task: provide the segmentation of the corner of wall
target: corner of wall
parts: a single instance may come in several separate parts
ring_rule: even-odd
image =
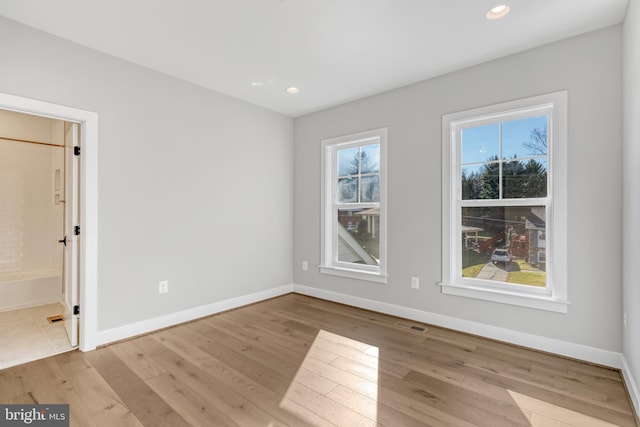
[[[640,323],[635,316],[637,310],[633,310],[640,302],[640,289],[637,285],[637,275],[635,269],[635,261],[640,253],[636,242],[640,236],[640,227],[637,222],[640,206],[638,193],[640,174],[637,169],[637,163],[640,158],[640,126],[636,119],[640,109],[640,60],[637,54],[640,44],[640,0],[629,0],[623,27],[623,166],[623,227],[625,231],[623,235],[623,300],[622,309],[631,315],[623,332],[623,376],[640,424],[640,366],[638,362],[640,354]]]
[[[633,408],[635,409],[636,416],[640,421],[640,391],[636,382],[633,376],[630,368],[624,355],[622,355],[622,368],[621,370],[625,385],[629,394]]]

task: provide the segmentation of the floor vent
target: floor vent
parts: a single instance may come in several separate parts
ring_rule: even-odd
[[[48,317],[47,318],[48,322],[51,324],[59,322],[64,321],[64,316],[62,315],[56,315]]]
[[[410,330],[423,333],[427,331],[427,328],[413,324],[411,324],[403,322],[397,322],[396,325],[397,326],[401,328]]]

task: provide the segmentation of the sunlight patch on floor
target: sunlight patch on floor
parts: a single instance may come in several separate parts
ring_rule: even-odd
[[[378,348],[362,342],[338,335],[320,329],[281,402],[280,407],[289,411],[312,425],[376,425],[378,401]]]
[[[515,403],[522,409],[526,409],[526,412],[531,412],[531,417],[530,422],[533,427],[552,427],[556,426],[561,427],[571,426],[580,427],[615,427],[616,425],[601,420],[593,417],[570,410],[557,405],[534,398],[509,390],[508,392]]]

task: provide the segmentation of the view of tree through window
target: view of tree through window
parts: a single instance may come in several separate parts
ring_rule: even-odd
[[[379,207],[380,197],[380,144],[370,144],[346,148],[337,150],[337,169],[338,173],[336,194],[338,245],[338,261],[363,264],[379,265],[380,253],[380,211]]]
[[[460,140],[460,167],[461,175],[460,190],[462,230],[461,258],[462,276],[493,281],[546,287],[546,206],[548,179],[547,173],[548,157],[548,117],[543,115],[512,120],[506,120],[462,129]],[[508,200],[519,200],[516,204]]]

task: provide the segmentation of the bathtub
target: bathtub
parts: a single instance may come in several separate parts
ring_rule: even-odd
[[[6,273],[0,273],[0,312],[58,302],[62,300],[62,278],[61,269],[40,269],[40,270]]]

